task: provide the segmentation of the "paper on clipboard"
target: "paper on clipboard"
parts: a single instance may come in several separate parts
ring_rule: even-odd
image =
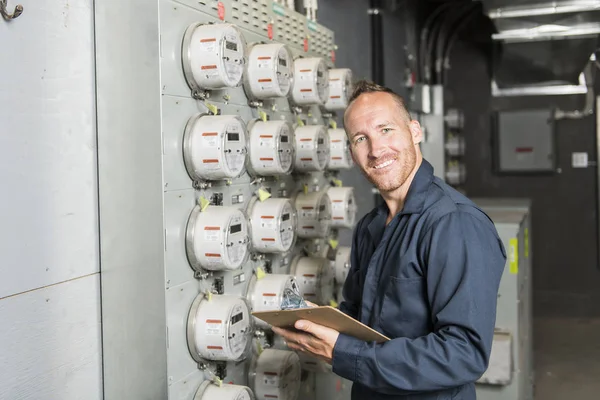
[[[295,322],[299,320],[308,320],[313,322],[336,330],[340,332],[364,341],[370,342],[373,341],[380,343],[390,340],[389,338],[345,314],[337,309],[329,306],[314,307],[288,310],[281,310],[254,312],[251,314],[273,326],[284,328],[293,328]]]

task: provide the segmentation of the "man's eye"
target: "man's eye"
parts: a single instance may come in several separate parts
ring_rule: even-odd
[[[383,133],[387,133],[391,131],[393,129],[389,128],[383,128],[382,131]]]
[[[363,141],[364,141],[365,137],[363,136],[364,137],[359,137],[359,138],[355,140],[355,144],[357,144]]]

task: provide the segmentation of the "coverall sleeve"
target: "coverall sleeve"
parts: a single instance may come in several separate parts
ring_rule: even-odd
[[[433,326],[432,334],[416,338],[399,337],[382,344],[365,342],[341,333],[335,345],[333,356],[333,370],[336,374],[383,394],[405,394],[439,390],[455,387],[476,381],[487,369],[494,330],[498,287],[506,259],[504,248],[491,224],[480,220],[468,213],[457,211],[441,217],[422,238],[419,251],[427,284],[427,293]]]
[[[362,232],[362,223],[358,223],[353,236],[351,251],[351,266],[344,284],[342,293],[344,300],[339,303],[339,310],[353,318],[358,319],[359,312],[361,304],[361,297],[362,289],[360,283],[360,277],[361,273],[359,267],[359,262],[357,256],[357,250],[360,245],[359,240],[359,233]]]

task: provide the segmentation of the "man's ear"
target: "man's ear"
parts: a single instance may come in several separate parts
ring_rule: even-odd
[[[423,136],[423,132],[419,122],[415,120],[411,120],[409,123],[409,127],[411,134],[413,142],[416,145],[422,142],[424,138]]]

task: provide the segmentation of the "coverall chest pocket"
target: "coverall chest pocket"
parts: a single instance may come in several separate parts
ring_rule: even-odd
[[[406,337],[413,338],[424,335],[428,332],[429,322],[429,310],[425,282],[425,278],[399,278],[391,276],[384,294],[380,316],[380,323],[383,330],[391,337]]]

